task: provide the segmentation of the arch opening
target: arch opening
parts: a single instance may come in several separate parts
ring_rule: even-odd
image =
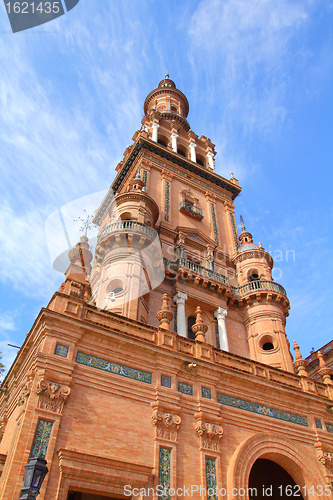
[[[291,476],[282,466],[271,460],[264,458],[259,458],[254,463],[251,469],[249,479],[249,499],[263,500],[269,498],[273,500],[293,499],[304,500],[302,486],[297,484]]]

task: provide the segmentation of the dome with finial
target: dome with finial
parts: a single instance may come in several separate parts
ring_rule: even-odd
[[[239,252],[243,252],[247,250],[255,249],[259,249],[258,248],[254,243],[253,245],[253,239],[252,234],[247,231],[244,222],[242,215],[241,214],[240,218],[242,226],[242,231],[239,236],[239,240],[240,244]]]
[[[164,79],[160,81],[157,88],[151,91],[146,98],[144,105],[144,113],[147,114],[152,110],[172,113],[177,114],[184,118],[188,117],[189,105],[187,98],[181,91],[177,89],[175,83],[169,77],[169,73],[167,72]]]
[[[83,235],[78,243],[69,251],[68,255],[72,265],[75,265],[82,270],[82,266],[87,273],[90,269],[90,265],[93,258],[88,242],[88,239],[86,235]]]

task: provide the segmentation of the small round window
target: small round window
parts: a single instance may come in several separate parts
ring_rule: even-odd
[[[118,294],[122,292],[123,290],[123,288],[119,287],[115,288],[114,290],[111,290],[115,293],[113,294]]]
[[[276,339],[274,339],[273,335],[269,334],[265,334],[260,338],[259,343],[259,345],[260,349],[261,349],[267,353],[271,352],[269,351],[273,351],[277,348],[277,344]]]

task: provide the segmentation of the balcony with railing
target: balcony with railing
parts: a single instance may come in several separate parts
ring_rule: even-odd
[[[225,288],[230,290],[230,295],[234,296],[236,300],[240,299],[247,295],[257,291],[270,292],[278,292],[286,297],[287,295],[285,289],[277,283],[267,280],[260,280],[248,282],[241,286],[231,286],[228,279],[225,275],[221,274],[183,258],[180,258],[174,261],[164,258],[164,263],[166,268],[175,272],[177,272],[182,269],[188,270],[188,271],[193,273],[193,278],[200,277],[204,280],[211,280],[228,286]]]
[[[98,237],[98,241],[102,240],[105,236],[114,233],[125,233],[131,232],[140,233],[154,239],[158,237],[157,231],[151,227],[145,224],[141,223],[137,221],[126,220],[124,221],[117,221],[106,226],[101,232]]]
[[[267,280],[257,280],[255,281],[251,281],[241,286],[237,287],[231,286],[231,293],[237,296],[243,296],[248,293],[259,290],[268,291],[273,291],[278,292],[286,296],[287,295],[285,289],[280,285],[274,282]]]
[[[174,271],[178,271],[179,268],[184,268],[195,273],[204,278],[209,278],[220,283],[229,284],[228,278],[225,276],[210,269],[192,262],[189,260],[182,258],[177,259],[176,261],[172,261],[168,259],[164,258],[165,266]]]
[[[203,219],[203,212],[201,208],[195,206],[191,203],[185,200],[183,200],[180,204],[180,212],[193,217],[199,220]]]

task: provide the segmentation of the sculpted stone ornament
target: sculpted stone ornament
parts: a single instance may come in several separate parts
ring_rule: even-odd
[[[318,459],[324,466],[330,474],[333,474],[333,453],[324,451],[321,449],[317,449],[317,455]]]
[[[179,415],[174,415],[170,413],[166,413],[154,408],[152,416],[152,424],[156,426],[157,432],[157,437],[173,441],[177,441],[177,431],[179,428],[181,423],[181,419]]]
[[[29,396],[31,392],[32,381],[30,379],[25,385],[22,390],[19,397],[18,402],[18,406],[22,406],[26,403]]]
[[[201,447],[204,448],[216,451],[220,451],[220,441],[223,435],[223,429],[221,425],[215,423],[207,422],[203,421],[201,413],[195,415],[197,419],[196,431],[200,438],[201,443]]]
[[[1,417],[0,418],[0,443],[2,439],[5,431],[8,420],[7,413],[6,411],[5,414]]]
[[[63,407],[67,399],[70,394],[71,390],[68,386],[58,384],[58,383],[41,379],[38,383],[36,390],[37,395],[39,395],[38,407],[42,409],[48,410],[57,413],[62,413]]]

